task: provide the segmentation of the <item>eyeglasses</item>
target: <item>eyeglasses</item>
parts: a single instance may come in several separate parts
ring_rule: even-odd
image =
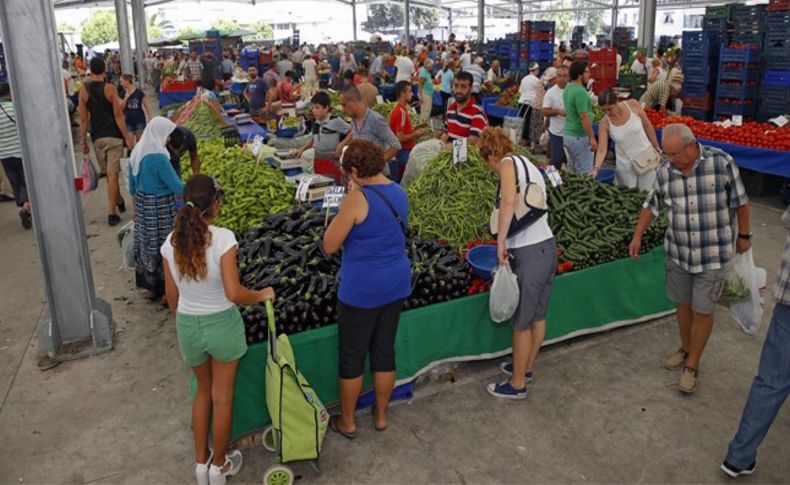
[[[215,191],[215,195],[214,200],[222,202],[224,199],[224,192],[215,177],[212,176],[211,179],[212,179]]]

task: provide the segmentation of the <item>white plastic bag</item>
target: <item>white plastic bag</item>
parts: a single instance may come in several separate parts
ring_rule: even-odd
[[[400,183],[402,187],[406,188],[422,173],[430,160],[440,153],[444,145],[439,139],[431,139],[423,142],[419,143],[412,149],[408,159],[404,174]]]
[[[489,299],[491,319],[495,322],[503,322],[510,319],[515,312],[519,302],[520,294],[517,278],[508,265],[499,265],[495,271]]]
[[[122,266],[118,270],[123,270],[134,269],[135,265],[134,244],[135,233],[134,226],[134,221],[130,221],[122,227],[117,233],[117,237],[120,243],[122,254]]]
[[[725,285],[725,297],[728,301],[731,314],[743,332],[749,335],[754,335],[757,331],[762,320],[764,305],[763,294],[765,290],[767,275],[766,270],[755,266],[753,258],[753,251],[750,249],[744,253],[734,255],[730,272]],[[747,292],[736,291],[737,287],[746,287]]]

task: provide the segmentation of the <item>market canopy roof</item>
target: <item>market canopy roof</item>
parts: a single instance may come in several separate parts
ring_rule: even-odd
[[[180,40],[166,37],[157,37],[148,40],[148,45],[154,47],[177,46],[183,45]]]
[[[230,31],[220,30],[218,31],[221,38],[228,38],[241,37],[255,35],[255,31],[243,29],[237,29]],[[178,37],[177,40],[184,41],[209,38],[210,37],[209,32],[215,32],[214,28],[209,30],[187,33]]]

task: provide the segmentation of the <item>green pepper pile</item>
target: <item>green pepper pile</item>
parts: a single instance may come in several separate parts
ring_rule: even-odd
[[[422,237],[433,237],[447,241],[455,248],[463,248],[468,241],[489,238],[488,224],[497,189],[497,177],[488,167],[475,147],[468,146],[468,160],[460,164],[454,164],[451,150],[444,150],[428,163],[425,169],[407,189],[411,205],[410,223]]]
[[[585,176],[563,172],[563,185],[554,189],[547,181],[549,213],[549,224],[556,238],[558,247],[561,252],[560,261],[571,261],[575,270],[581,269],[616,260],[629,257],[628,249],[641,208],[648,193],[635,189],[615,187],[592,180]],[[658,246],[662,245],[667,226],[667,218],[663,215],[651,223],[642,239],[641,253],[646,253]]]
[[[215,138],[221,136],[221,124],[213,114],[209,105],[204,102],[200,102],[191,113],[184,124],[184,126],[191,130],[194,135],[198,138]]]
[[[282,172],[272,167],[266,161],[258,162],[250,152],[240,147],[225,147],[224,139],[199,140],[199,153],[201,161],[201,172],[216,178],[225,193],[221,212],[216,221],[217,225],[239,232],[261,223],[266,216],[282,212],[292,205],[295,187],[286,181]],[[192,174],[187,158],[182,161],[182,177],[186,182]]]

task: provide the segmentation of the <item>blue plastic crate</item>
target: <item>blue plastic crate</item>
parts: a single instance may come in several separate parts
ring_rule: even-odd
[[[703,97],[708,94],[715,92],[715,87],[709,84],[704,83],[700,84],[690,83],[686,80],[683,84],[681,90],[681,97]]]
[[[712,114],[710,111],[704,111],[693,109],[688,109],[684,107],[682,110],[682,114],[702,121],[710,121]]]
[[[766,122],[770,119],[778,116],[786,114],[786,109],[776,106],[769,106],[763,105],[756,111],[755,118],[757,121]]]
[[[555,21],[532,21],[530,26],[532,31],[555,31]]]
[[[752,117],[755,111],[755,103],[735,103],[721,100],[717,100],[715,107],[716,106],[714,117],[717,118],[722,115],[728,116],[739,115],[746,117]]]
[[[725,46],[722,46],[720,56],[720,62],[731,62],[754,63],[758,62],[760,58],[760,53],[759,49],[741,49],[729,48]]]
[[[790,45],[785,46],[773,46],[769,48],[770,55],[765,56],[765,65],[767,70],[790,70]],[[787,40],[790,41],[790,32],[788,34]]]
[[[744,100],[749,99],[754,99],[757,94],[757,86],[755,85],[750,86],[745,83],[742,83],[736,86],[732,85],[719,85],[717,91],[717,98],[727,98]]]
[[[732,25],[729,19],[721,17],[717,18],[708,18],[706,17],[703,22],[703,31],[708,31],[723,32],[731,29]]]
[[[742,82],[755,81],[759,79],[759,71],[756,67],[750,68],[746,66],[732,67],[721,66],[719,72],[719,80],[739,81]]]
[[[769,70],[765,72],[763,80],[763,85],[767,86],[786,87],[790,86],[790,71]]]
[[[716,42],[708,40],[702,41],[690,41],[688,42],[684,41],[683,46],[683,55],[685,63],[690,59],[700,58],[704,60],[713,59],[717,59],[720,52],[719,44]]]
[[[765,106],[768,105],[773,105],[777,106],[777,109],[786,109],[785,103],[790,103],[790,87],[776,87],[763,85],[760,89],[759,94],[761,105]]]
[[[710,84],[713,79],[714,70],[709,63],[696,63],[694,64],[690,64],[684,65],[684,82],[694,84]]]

